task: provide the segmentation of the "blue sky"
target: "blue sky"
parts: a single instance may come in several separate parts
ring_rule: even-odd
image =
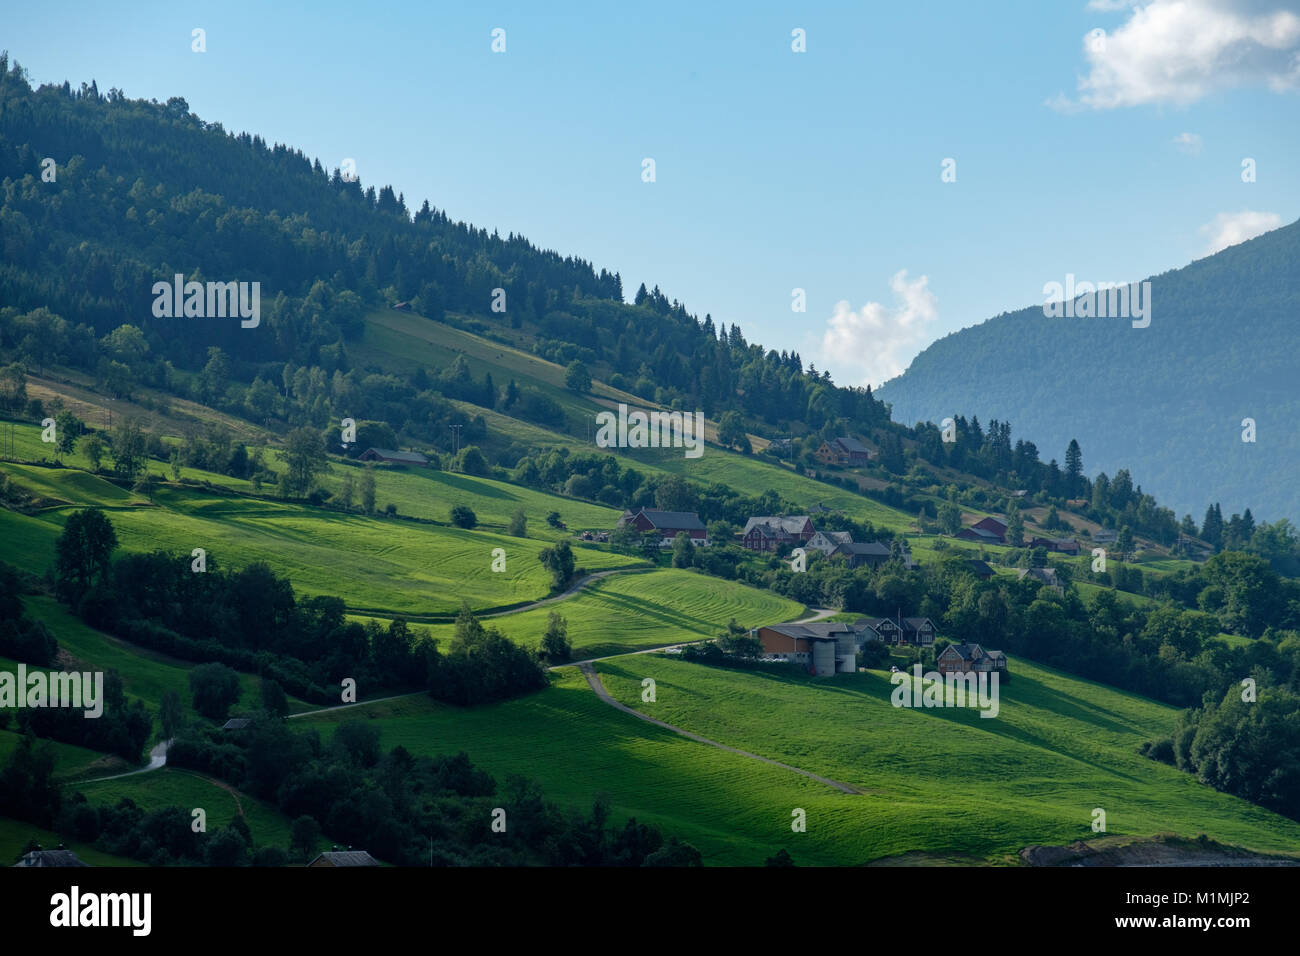
[[[1179,267],[1220,245],[1300,217],[1300,21],[1295,0],[1156,0],[1136,10],[1122,0],[892,4],[737,4],[549,5],[369,4],[320,1],[293,11],[262,3],[134,3],[124,9],[81,1],[10,9],[1,42],[38,83],[92,80],[147,99],[182,95],[201,118],[294,145],[332,169],[350,156],[364,184],[392,184],[414,208],[424,199],[475,225],[522,233],[536,243],[620,272],[629,298],[642,281],[773,348],[793,349],[844,384],[878,383],[899,372],[929,341],[1002,312],[1040,302],[1047,282],[1132,280]],[[1256,163],[1256,182],[1243,183],[1241,163],[1248,156]],[[206,30],[206,53],[190,50],[195,27]],[[806,289],[806,312],[791,311],[794,288]],[[642,182],[642,159],[655,159],[656,182]],[[505,29],[505,53],[491,51],[493,28]],[[946,158],[956,160],[956,182],[940,181]],[[806,53],[791,51],[795,28],[806,32]]]

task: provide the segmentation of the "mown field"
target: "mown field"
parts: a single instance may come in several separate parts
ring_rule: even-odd
[[[156,771],[93,783],[68,785],[68,792],[82,792],[90,803],[111,806],[126,798],[148,811],[174,806],[180,807],[191,813],[196,807],[205,810],[208,833],[231,823],[236,816],[242,815],[252,834],[254,846],[276,845],[287,850],[289,846],[291,822],[278,809],[246,794],[218,784],[208,777],[181,768],[165,767]]]
[[[493,532],[337,512],[271,500],[218,495],[176,485],[158,489],[153,505],[132,498],[107,480],[75,470],[54,470],[8,464],[0,468],[20,485],[38,477],[46,490],[76,504],[46,509],[31,517],[0,510],[0,560],[40,574],[53,563],[55,541],[67,517],[79,507],[93,504],[104,508],[114,525],[123,551],[166,550],[187,555],[195,548],[205,548],[209,561],[235,568],[262,561],[289,577],[298,593],[340,596],[352,610],[418,616],[453,613],[464,598],[475,608],[503,607],[541,598],[550,590],[550,575],[536,557],[547,542]],[[589,570],[633,566],[643,561],[596,548],[576,548],[578,563]],[[493,549],[505,549],[506,571],[492,572]]]
[[[327,736],[342,720],[365,718],[380,729],[383,745],[429,754],[463,751],[500,780],[512,772],[532,777],[557,801],[585,807],[598,792],[608,794],[618,819],[634,816],[696,844],[710,865],[754,865],[783,847],[802,865],[857,865],[912,853],[949,861],[1011,863],[1022,846],[1093,838],[1092,809],[1104,808],[1110,835],[1205,834],[1216,840],[1264,852],[1300,852],[1300,825],[1200,785],[1194,779],[1136,754],[1138,742],[1172,727],[1174,710],[1016,660],[997,718],[983,719],[967,712],[896,709],[887,700],[892,687],[883,672],[818,680],[783,675],[715,670],[656,655],[637,655],[596,664],[610,692],[634,708],[719,741],[857,786],[862,794],[846,794],[786,770],[692,741],[613,709],[597,699],[575,667],[556,671],[552,688],[511,702],[463,711],[419,696],[300,718]],[[656,680],[656,703],[641,702],[644,677]],[[807,832],[790,829],[794,809],[806,811]]]
[[[596,793],[608,794],[618,821],[633,815],[699,847],[709,865],[758,865],[784,846],[801,862],[852,865],[865,862],[852,798],[795,774],[703,746],[619,712],[598,700],[575,667],[558,671],[551,688],[511,702],[466,710],[435,702],[423,695],[300,718],[293,722],[318,727],[325,737],[343,720],[365,718],[380,728],[382,747],[403,746],[412,752],[429,755],[464,751],[502,784],[507,774],[519,773],[539,781],[549,799],[569,806],[588,807]],[[811,820],[834,821],[800,835],[790,832],[791,809],[806,808]]]
[[[652,572],[617,574],[591,583],[581,592],[559,602],[523,612],[483,619],[483,624],[495,627],[520,646],[535,647],[546,629],[549,613],[555,610],[565,618],[575,659],[625,652],[716,637],[733,618],[748,628],[803,617],[805,607],[766,591],[684,570],[663,569]],[[455,630],[452,624],[432,625],[427,630],[446,647]]]
[[[654,654],[601,662],[596,667],[611,695],[637,710],[722,742],[795,765],[860,788],[864,796],[848,798],[860,811],[855,840],[866,858],[886,857],[910,851],[971,854],[993,860],[1031,843],[1059,844],[1091,837],[1092,810],[1098,806],[1107,812],[1107,833],[1144,836],[1171,831],[1190,838],[1203,831],[1215,840],[1265,852],[1300,853],[1300,824],[1199,784],[1191,777],[1136,753],[1141,741],[1171,732],[1177,710],[1018,659],[1011,662],[1013,679],[1001,687],[999,715],[988,719],[961,708],[895,708],[889,700],[893,687],[886,671],[816,679],[782,669],[752,672],[709,668]],[[656,680],[656,702],[642,703],[642,679]],[[809,815],[809,832],[824,824]]]

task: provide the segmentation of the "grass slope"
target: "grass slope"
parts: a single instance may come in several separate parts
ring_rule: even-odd
[[[1000,715],[989,719],[963,708],[895,708],[889,700],[893,688],[885,671],[818,679],[784,671],[731,672],[652,655],[603,662],[596,666],[609,692],[629,706],[707,737],[840,780],[862,789],[850,837],[864,859],[909,852],[964,853],[995,860],[1031,843],[1058,844],[1091,837],[1092,809],[1105,809],[1108,833],[1146,836],[1170,830],[1189,837],[1203,831],[1216,840],[1267,852],[1300,851],[1300,824],[1199,784],[1190,776],[1140,756],[1135,750],[1141,741],[1171,731],[1175,709],[1021,660],[1012,661],[1013,681],[1002,686]],[[641,702],[641,681],[647,676],[657,681],[657,702]],[[809,828],[841,825],[836,817],[817,821],[809,814]]]

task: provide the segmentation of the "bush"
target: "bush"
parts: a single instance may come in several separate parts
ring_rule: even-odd
[[[456,505],[451,508],[450,515],[451,522],[458,528],[471,529],[477,525],[477,518],[472,509],[464,505]]]

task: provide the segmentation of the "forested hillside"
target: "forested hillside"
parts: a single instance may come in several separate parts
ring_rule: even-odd
[[[5,182],[0,218],[5,263],[0,271],[0,304],[12,309],[3,332],[33,369],[55,362],[92,370],[120,393],[139,382],[176,391],[194,373],[203,373],[201,399],[260,418],[275,416],[270,390],[293,391],[296,369],[322,370],[286,415],[290,424],[324,424],[333,391],[349,386],[334,376],[353,372],[348,348],[361,335],[366,307],[403,302],[425,317],[526,340],[537,354],[559,363],[581,361],[610,384],[656,402],[703,409],[710,417],[732,409],[769,426],[815,429],[838,417],[868,426],[888,419],[868,390],[838,388],[791,355],[748,344],[738,326],[717,329],[656,289],[638,291],[634,306],[624,303],[620,277],[583,261],[448,219],[425,201],[413,215],[404,196],[329,171],[299,151],[200,120],[179,96],[162,103],[127,99],[119,89],[49,84],[34,91],[20,67],[3,57],[0,68],[0,179]],[[260,281],[263,315],[256,329],[232,321],[154,318],[151,288],[178,273],[192,281]],[[407,417],[429,442],[449,444],[445,406],[430,403]],[[403,383],[375,380],[369,392],[404,391]],[[45,157],[55,160],[53,182],[41,176]]]
[[[1122,466],[1141,476],[1146,489],[1180,512],[1199,513],[1211,495],[1236,512],[1247,506],[1271,520],[1300,517],[1300,490],[1295,481],[1295,466],[1300,457],[1300,435],[1292,425],[1300,411],[1300,355],[1295,348],[1295,321],[1300,312],[1300,222],[1292,224],[1150,280],[1152,310],[1149,328],[1133,328],[1128,318],[1045,318],[1041,304],[1002,315],[939,340],[922,352],[903,375],[881,386],[880,396],[892,405],[896,421],[937,420],[960,413],[1013,420],[1019,432],[1039,444],[1059,448],[1073,437],[1092,450],[1091,465],[1110,472]],[[1256,420],[1257,442],[1242,442],[1243,420]]]

